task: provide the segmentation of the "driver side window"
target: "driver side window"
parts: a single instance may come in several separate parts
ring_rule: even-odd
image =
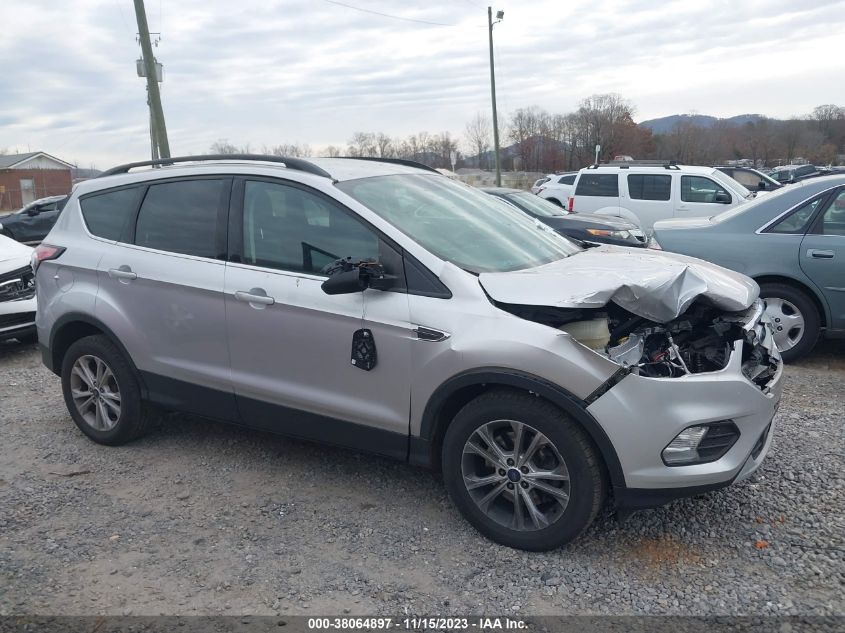
[[[681,199],[683,202],[700,203],[709,203],[720,202],[715,198],[720,191],[727,199],[730,203],[731,198],[727,191],[714,181],[709,178],[698,176],[685,176],[681,176]]]
[[[322,197],[300,188],[282,184],[259,181],[246,181],[243,212],[243,247],[244,263],[258,266],[312,274],[324,274],[323,269],[338,259],[349,257],[354,261],[379,258],[379,238],[375,233],[351,215]]]

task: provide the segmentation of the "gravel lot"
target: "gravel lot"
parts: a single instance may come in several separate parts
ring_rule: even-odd
[[[127,447],[105,448],[86,440],[65,411],[58,379],[41,366],[37,350],[9,342],[0,344],[0,615],[27,614],[406,614],[750,614],[844,615],[845,591],[845,343],[824,343],[810,359],[788,368],[786,392],[778,417],[773,451],[752,481],[658,510],[639,513],[622,525],[607,512],[585,536],[566,549],[544,554],[521,553],[487,542],[463,521],[448,500],[437,476],[403,464],[183,416],[168,416],[159,430]]]

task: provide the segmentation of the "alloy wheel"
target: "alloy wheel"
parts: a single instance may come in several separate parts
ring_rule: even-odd
[[[805,332],[805,320],[803,315],[796,305],[785,299],[774,297],[764,298],[766,311],[770,319],[774,330],[774,340],[781,352],[789,350],[799,343]]]
[[[121,410],[121,396],[116,377],[111,369],[105,361],[95,355],[83,355],[78,358],[73,365],[70,378],[70,385],[73,401],[80,416],[90,427],[98,431],[108,431],[114,428],[120,418]]]
[[[559,520],[568,505],[571,493],[569,471],[560,453],[549,438],[528,424],[513,420],[496,420],[482,425],[471,434],[464,446],[461,464],[461,471],[465,488],[474,502],[490,519],[508,528],[520,531],[527,531],[544,529]]]

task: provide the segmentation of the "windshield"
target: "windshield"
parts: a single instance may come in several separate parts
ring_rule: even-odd
[[[517,206],[537,216],[546,217],[558,217],[567,215],[562,208],[546,200],[535,195],[524,192],[505,194],[503,197]]]
[[[581,251],[580,247],[518,210],[503,204],[497,199],[470,187],[436,175],[390,175],[337,182],[338,188],[376,213],[436,256],[473,273],[513,271],[542,265]]]
[[[784,195],[790,191],[794,191],[796,189],[780,188],[764,196],[763,196],[735,206],[725,211],[710,218],[712,222],[717,223],[723,222],[748,211],[755,208],[762,203],[767,203],[772,200]]]

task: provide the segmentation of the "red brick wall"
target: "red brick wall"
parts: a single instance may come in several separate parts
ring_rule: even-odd
[[[22,207],[20,181],[22,179],[33,179],[35,199],[42,198],[47,196],[68,194],[71,190],[72,184],[70,169],[10,169],[8,170],[0,170],[0,187],[5,186],[5,193],[0,193],[0,210],[17,209]]]

